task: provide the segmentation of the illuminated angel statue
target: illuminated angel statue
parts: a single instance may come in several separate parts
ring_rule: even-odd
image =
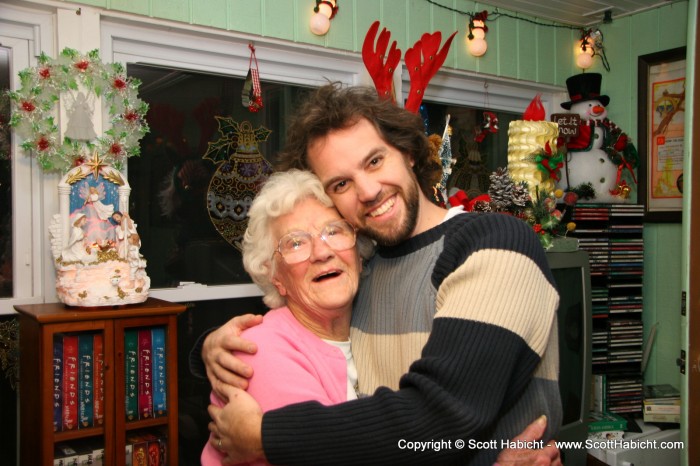
[[[85,201],[81,210],[87,217],[86,235],[88,240],[102,246],[104,246],[108,240],[114,240],[114,225],[109,221],[114,212],[114,205],[101,202],[106,198],[105,186],[103,182],[98,183],[97,186],[90,186],[86,180],[79,186],[79,197]]]
[[[107,222],[114,212],[114,206],[110,204],[105,204],[101,202],[106,196],[104,183],[100,183],[96,186],[89,186],[87,182],[84,182],[80,187],[80,197],[85,200],[84,204],[85,212],[89,219],[95,217]]]

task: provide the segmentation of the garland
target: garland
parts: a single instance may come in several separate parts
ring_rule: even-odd
[[[100,61],[97,49],[83,55],[72,49],[66,47],[55,61],[42,53],[38,60],[38,65],[19,72],[21,89],[8,92],[14,108],[10,124],[24,141],[21,145],[22,149],[36,155],[38,163],[44,171],[59,171],[64,173],[82,162],[96,150],[108,164],[120,170],[128,157],[140,155],[139,140],[150,130],[144,118],[149,106],[137,97],[139,80],[127,77],[122,64],[105,64]],[[89,141],[73,140],[67,137],[60,141],[59,130],[54,117],[56,105],[62,92],[77,92],[82,89],[102,98],[108,110],[111,127],[101,136]]]

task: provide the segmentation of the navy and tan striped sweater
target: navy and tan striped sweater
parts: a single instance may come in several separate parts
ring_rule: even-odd
[[[263,444],[268,460],[275,464],[493,464],[504,440],[511,439],[542,413],[549,417],[545,441],[555,436],[562,416],[557,380],[558,362],[556,315],[558,296],[543,250],[534,232],[522,221],[503,214],[461,214],[392,248],[381,248],[369,264],[371,274],[363,282],[354,307],[351,338],[360,381],[360,392],[373,395],[327,408],[313,401],[266,412],[263,418]],[[405,448],[409,441],[433,446],[421,452]],[[457,439],[467,443],[463,450],[455,447]]]

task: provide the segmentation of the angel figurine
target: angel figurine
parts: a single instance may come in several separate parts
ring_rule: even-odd
[[[78,213],[73,220],[69,239],[67,244],[62,253],[62,262],[80,262],[87,263],[94,262],[97,260],[94,248],[89,254],[85,243],[85,233],[84,228],[87,222],[87,219],[84,213]]]
[[[86,180],[81,185],[79,189],[79,195],[84,201],[81,211],[87,216],[87,239],[102,246],[114,236],[114,226],[109,220],[112,216],[114,212],[114,205],[101,202],[106,196],[105,187],[103,182],[98,183],[97,186],[90,186]]]
[[[92,141],[98,137],[94,129],[92,121],[94,101],[86,96],[83,92],[78,92],[77,97],[74,98],[71,106],[68,110],[69,117],[66,129],[65,136],[73,140]]]
[[[116,242],[117,246],[118,256],[123,259],[128,259],[131,241],[130,239],[133,234],[138,238],[136,229],[136,225],[126,212],[115,211],[112,215],[112,220],[115,225]]]
[[[106,196],[104,185],[104,183],[99,183],[98,186],[89,186],[86,181],[81,187],[81,196],[84,200],[84,206],[86,211],[86,215],[90,218],[95,218],[95,217],[107,222],[114,212],[114,207],[110,204],[105,204],[101,202]]]
[[[129,263],[129,276],[132,286],[135,286],[135,281],[138,277],[138,272],[146,268],[146,262],[140,252],[141,243],[138,234],[134,233],[129,236],[127,241],[128,243],[127,262]]]

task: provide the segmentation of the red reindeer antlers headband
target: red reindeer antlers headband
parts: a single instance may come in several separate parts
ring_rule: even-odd
[[[410,88],[405,108],[414,113],[418,113],[424,94],[429,82],[441,67],[445,60],[456,31],[450,36],[439,51],[442,34],[438,31],[431,34],[426,32],[413,46],[406,51],[405,60],[410,79]],[[363,61],[374,83],[380,97],[391,100],[395,102],[396,98],[393,91],[393,74],[401,58],[401,50],[396,47],[396,41],[392,42],[388,54],[386,53],[390,38],[390,32],[384,27],[374,45],[380,21],[375,21],[370,27],[363,43],[362,54]]]

